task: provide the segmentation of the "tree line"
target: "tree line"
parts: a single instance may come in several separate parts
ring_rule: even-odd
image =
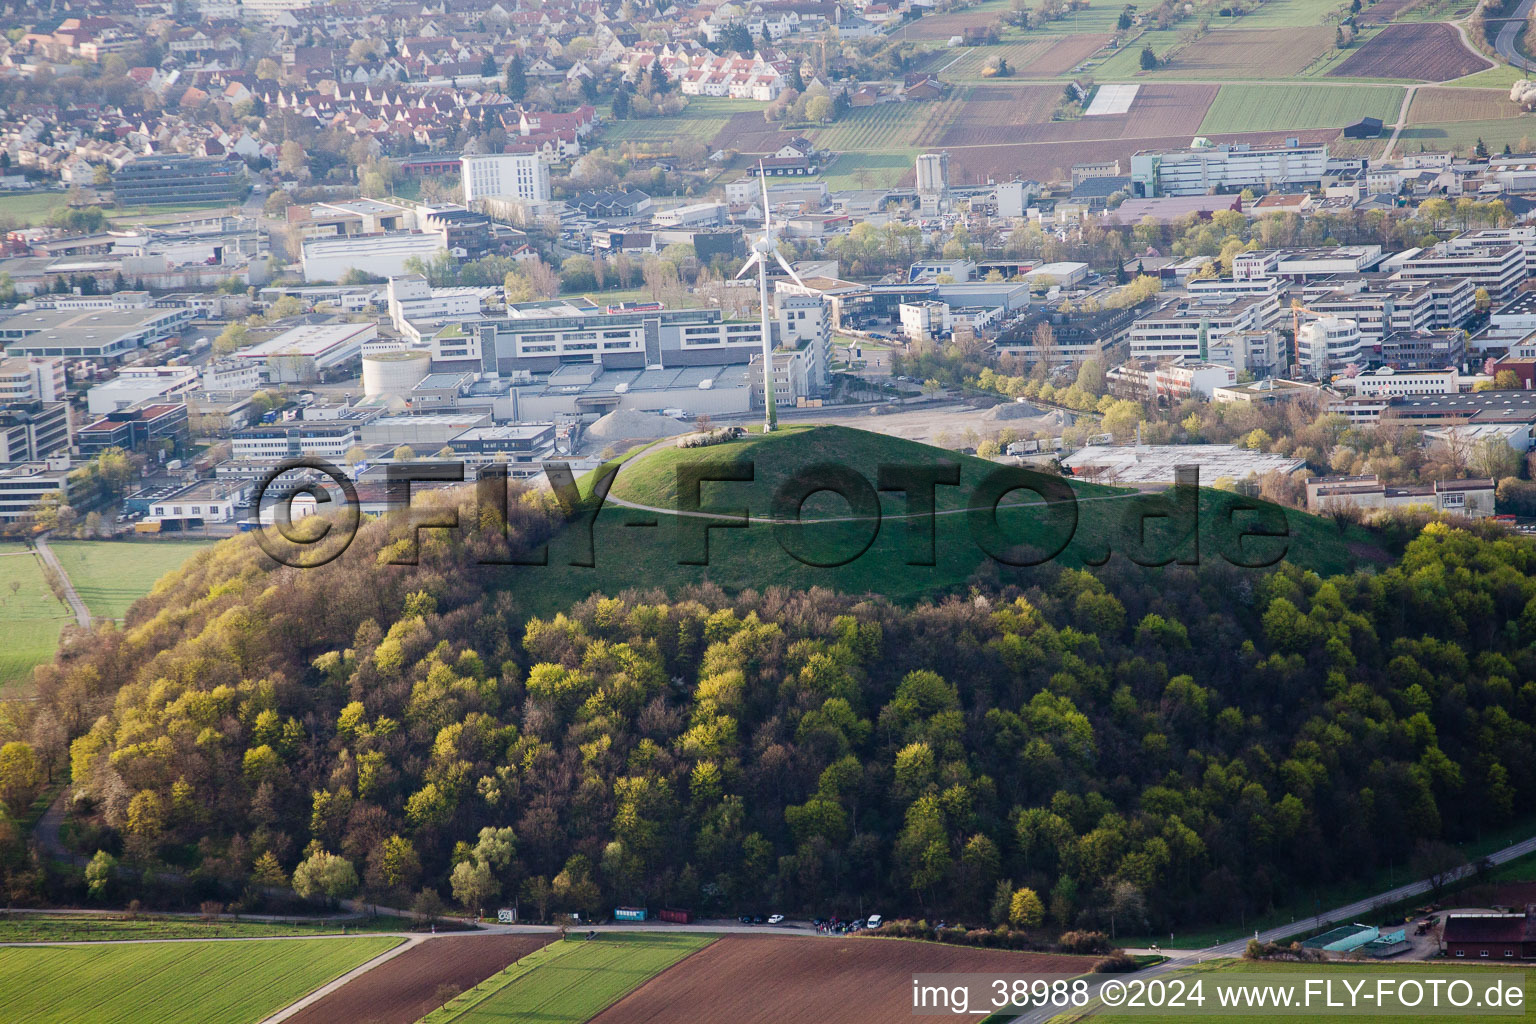
[[[859,907],[1050,930],[1163,930],[1258,913],[1405,859],[1420,840],[1465,840],[1514,822],[1536,789],[1531,718],[1536,709],[1536,548],[1430,524],[1392,567],[1327,579],[1288,565],[1263,575],[1217,566],[1145,570],[1117,561],[1095,572],[1041,568],[1027,587],[988,584],[911,607],[825,591],[634,590],[538,615],[485,557],[507,546],[484,534],[423,536],[419,566],[388,565],[403,549],[384,520],[367,525],[344,557],[319,570],[277,569],[244,537],[204,552],[135,609],[126,629],[103,628],[60,663],[38,670],[38,706],[7,712],[0,792],[13,816],[66,763],[75,790],[70,833],[100,882],[28,857],[13,823],[0,826],[0,859],[10,900],[35,902],[132,888],[116,864],[151,870],[174,864],[224,900],[255,907],[276,884],[322,898],[362,892],[386,901],[453,901],[473,911],[517,900],[536,915],[649,903],[718,914],[758,908],[848,912]],[[512,547],[529,552],[554,528],[539,498],[510,502]]]

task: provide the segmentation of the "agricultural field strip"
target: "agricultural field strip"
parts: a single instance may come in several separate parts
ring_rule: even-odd
[[[266,942],[336,940],[348,940],[363,937],[391,937],[404,940],[420,938],[419,934],[407,932],[370,932],[345,934],[337,933],[266,935],[151,937],[111,939],[0,940],[0,948],[89,947],[190,943]]]
[[[209,942],[193,946],[147,941],[129,947],[0,949],[0,983],[8,995],[7,1008],[32,1024],[71,1024],[87,1020],[102,1024],[133,1024],[152,1019],[159,1024],[199,1024],[215,1020],[228,1024],[247,1024],[264,1019],[284,1004],[401,944],[397,936],[350,937],[351,946],[333,944],[278,947],[276,952],[259,951],[258,947]],[[229,984],[237,976],[243,984]]]
[[[557,974],[569,959],[578,963],[570,969],[590,974],[590,979],[581,983],[587,994],[608,995],[605,1003],[591,1011],[584,1020],[612,1006],[647,981],[715,942],[720,936],[707,933],[636,932],[604,933],[606,939],[621,937],[621,943],[600,942],[590,945],[583,940],[571,939],[553,943],[530,954],[423,1018],[418,1024],[445,1024],[466,1019],[474,1020],[480,1007],[503,996],[511,988],[528,979],[531,986],[544,979],[559,988]],[[617,966],[603,961],[619,952],[614,947],[633,942],[639,947],[621,958],[627,966],[641,961],[647,973],[628,984],[613,986],[611,992],[603,993],[598,977]],[[549,978],[541,979],[535,976],[544,969],[550,970]],[[495,1010],[490,1010],[494,1019],[499,1017]],[[628,979],[621,977],[614,980],[622,983]],[[547,1001],[551,994],[540,992]]]
[[[1128,113],[1140,89],[1139,83],[1112,83],[1099,88],[1088,107],[1084,112],[1085,117]]]
[[[1330,91],[1328,86],[1295,85],[1289,88],[1243,84],[1223,86],[1201,122],[1201,134],[1323,128],[1341,128],[1366,116],[1376,116],[1387,124],[1395,123],[1401,110],[1403,91],[1395,87],[1369,92]]]

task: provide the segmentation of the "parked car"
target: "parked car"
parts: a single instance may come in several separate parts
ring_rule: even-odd
[[[871,914],[867,922],[867,927],[871,929],[875,929],[880,927],[882,923],[882,916],[879,914]]]
[[[768,916],[767,923],[771,925],[777,925],[782,923],[785,919],[784,915],[778,913]]]

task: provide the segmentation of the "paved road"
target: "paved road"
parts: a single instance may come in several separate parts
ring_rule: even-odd
[[[49,546],[46,532],[35,537],[36,548],[40,557],[58,576],[67,602],[74,614],[79,625],[89,630],[92,620],[91,613],[76,591],[68,575]]]
[[[1380,159],[1384,161],[1390,158],[1403,129],[1408,124],[1409,110],[1417,90],[1418,86],[1409,86],[1405,91],[1404,99],[1401,104],[1398,119],[1392,127],[1392,133],[1381,155]]]
[[[1279,941],[1322,924],[1341,923],[1372,916],[1379,908],[1402,902],[1427,893],[1431,890],[1430,882],[1424,880],[1400,886],[1377,895],[1335,908],[1317,917],[1309,917],[1293,923],[1258,932],[1257,937],[1261,942]],[[1190,967],[1207,960],[1241,957],[1249,940],[1245,937],[1199,950],[1159,950],[1170,958],[1162,964],[1137,972],[1137,978],[1148,978]],[[1489,855],[1488,860],[1495,866],[1536,851],[1536,837],[1531,837]],[[1040,1009],[1017,1017],[1018,1024],[1043,1024],[1062,1012],[1055,1009]],[[1467,865],[1454,875],[1453,881],[1472,874],[1473,866]],[[1089,977],[1090,993],[1095,993],[1104,979]],[[1151,952],[1146,949],[1132,952]]]
[[[1430,892],[1432,885],[1426,880],[1407,884],[1362,900],[1332,909],[1321,915],[1320,923],[1346,923],[1358,918],[1370,916],[1378,908],[1405,901]],[[1261,942],[1277,941],[1318,926],[1319,917],[1309,917],[1294,923],[1259,932],[1257,936]],[[1531,837],[1489,855],[1488,860],[1495,866],[1536,851],[1536,837]],[[1200,951],[1205,957],[1226,956],[1240,956],[1245,948],[1248,938],[1243,938]],[[1450,881],[1461,879],[1473,873],[1473,866],[1467,865],[1457,872]]]
[[[1536,4],[1536,0],[1522,0],[1510,20],[1505,21],[1500,28],[1494,42],[1496,52],[1514,66],[1531,71],[1536,65],[1522,57],[1516,52],[1515,42],[1521,28],[1532,9]]]

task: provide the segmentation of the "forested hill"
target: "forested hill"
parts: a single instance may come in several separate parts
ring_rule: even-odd
[[[979,920],[1003,880],[1038,891],[1051,926],[1097,925],[1126,882],[1146,893],[1153,928],[1250,911],[1405,856],[1421,837],[1469,837],[1532,808],[1536,695],[1536,549],[1522,540],[1486,540],[1434,524],[1388,569],[1325,579],[1288,565],[1267,574],[1224,565],[1143,570],[1119,560],[1096,572],[1046,567],[1034,587],[978,589],[965,598],[908,606],[821,590],[725,593],[712,588],[590,597],[561,613],[534,619],[455,536],[425,540],[419,567],[385,566],[386,523],[373,523],[344,558],[320,570],[275,569],[246,536],[201,555],[136,608],[130,626],[44,674],[41,737],[77,736],[69,750],[80,818],[97,845],[145,863],[164,858],[238,890],[243,880],[278,881],[326,862],[336,892],[350,888],[342,857],[370,892],[399,901],[426,887],[471,900],[523,892],[554,909],[598,909],[618,904],[826,911],[871,906]],[[515,503],[521,530],[538,529],[537,509]]]

